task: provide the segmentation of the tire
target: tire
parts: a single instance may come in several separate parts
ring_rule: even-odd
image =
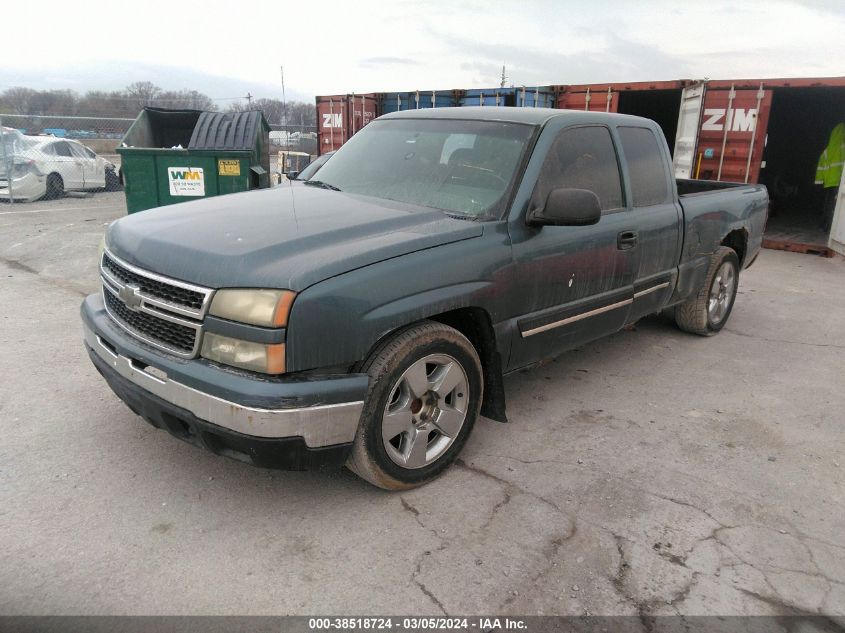
[[[687,332],[705,336],[712,336],[719,332],[727,322],[735,302],[739,278],[739,261],[736,253],[733,249],[722,246],[711,257],[710,264],[704,284],[696,296],[675,307],[675,320],[679,328]]]
[[[118,191],[121,189],[121,185],[119,176],[111,169],[105,170],[105,188],[104,188],[106,192]]]
[[[458,331],[440,323],[426,321],[396,333],[377,348],[363,366],[370,378],[368,392],[347,467],[366,481],[386,490],[403,490],[423,485],[436,477],[452,463],[463,448],[478,416],[483,396],[483,381],[481,364],[474,346]]]
[[[50,200],[58,199],[63,197],[65,193],[63,179],[59,174],[55,173],[48,174],[46,185],[46,191],[43,199]]]

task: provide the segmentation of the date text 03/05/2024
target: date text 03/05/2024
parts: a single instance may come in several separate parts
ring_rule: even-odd
[[[474,630],[486,631],[495,630],[527,630],[526,623],[520,619],[490,617],[468,618],[432,617],[408,617],[399,619],[387,617],[340,617],[336,618],[310,618],[308,622],[308,630],[331,630],[354,631],[364,630],[431,631],[461,630],[465,631]]]

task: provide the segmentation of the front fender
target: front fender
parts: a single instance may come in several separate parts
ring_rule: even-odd
[[[376,263],[315,284],[299,294],[292,308],[287,333],[286,360],[288,371],[301,371],[323,367],[350,366],[366,358],[372,349],[383,337],[404,326],[457,308],[478,307],[486,310],[494,324],[504,318],[506,309],[502,299],[511,296],[506,287],[511,281],[509,242],[504,228],[486,224],[484,233],[478,237],[428,249]]]

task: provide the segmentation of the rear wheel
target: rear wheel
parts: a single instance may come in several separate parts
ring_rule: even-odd
[[[378,348],[363,367],[370,377],[370,386],[347,467],[365,480],[384,489],[397,490],[419,486],[435,478],[456,458],[466,441],[478,416],[483,393],[483,381],[480,361],[473,345],[460,332],[440,323],[424,322],[399,333]]]
[[[675,320],[679,327],[685,331],[705,336],[711,336],[717,333],[723,328],[729,317],[733,307],[738,287],[739,261],[735,251],[727,247],[720,247],[712,256],[705,282],[697,295],[675,308]]]
[[[44,199],[49,200],[57,199],[63,197],[65,193],[63,179],[58,173],[52,173],[47,176],[46,189]]]

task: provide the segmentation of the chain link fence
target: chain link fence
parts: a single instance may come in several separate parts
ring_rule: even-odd
[[[78,195],[82,192],[115,191],[121,189],[120,158],[116,150],[135,119],[131,118],[18,114],[0,114],[2,141],[0,145],[0,202],[16,203],[55,199],[67,195]],[[285,155],[294,153],[314,156],[317,152],[316,126],[271,124],[269,148],[271,172],[279,171]]]

